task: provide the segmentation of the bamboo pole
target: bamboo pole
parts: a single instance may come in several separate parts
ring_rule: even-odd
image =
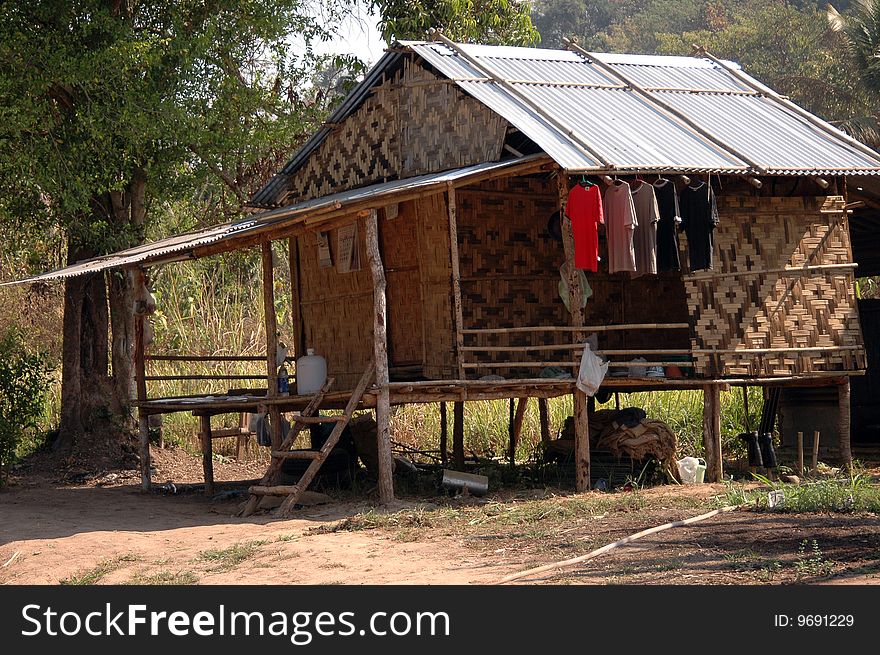
[[[448,462],[448,432],[447,411],[446,402],[440,402],[440,421],[441,425],[440,442],[440,452],[441,462],[445,467]]]
[[[390,400],[388,359],[386,278],[380,253],[377,210],[371,209],[366,221],[367,254],[373,279],[374,298],[373,325],[373,344],[375,363],[375,373],[378,390],[376,405],[379,493],[380,503],[387,504],[394,500],[393,477],[393,462],[390,437]]]
[[[574,367],[579,365],[580,361],[516,361],[514,362],[477,362],[464,364],[464,368],[508,368],[531,367],[542,367],[553,366]],[[635,367],[644,368],[652,366],[677,366],[681,368],[690,368],[694,367],[694,363],[690,362],[666,361],[612,361],[608,363],[609,367]]]
[[[453,402],[453,463],[457,470],[463,470],[464,466],[464,402],[460,401]]]
[[[704,405],[703,422],[704,444],[706,450],[707,468],[706,475],[708,480],[712,482],[721,482],[723,474],[721,440],[720,413],[720,385],[712,384],[704,386]]]
[[[818,463],[819,442],[820,436],[820,431],[814,431],[813,435],[812,454],[811,471],[815,473]]]
[[[204,490],[206,496],[212,496],[214,492],[213,459],[212,435],[209,415],[204,415],[200,417],[200,431],[199,435],[200,439],[203,458],[203,465],[204,481],[205,485]]]
[[[798,475],[802,477],[804,474],[804,436],[802,431],[797,431],[797,469]]]
[[[255,380],[264,381],[266,376],[252,375],[230,375],[218,374],[216,375],[181,375],[159,376],[146,376],[146,381],[173,381],[200,380],[204,381],[211,380]],[[260,359],[263,360],[262,356]]]
[[[838,436],[840,457],[844,466],[848,472],[852,473],[851,428],[851,389],[848,376],[838,388]]]
[[[265,356],[238,356],[216,355],[145,355],[145,361],[192,362],[265,362]],[[293,360],[289,356],[287,360]]]
[[[291,306],[294,340],[292,351],[297,357],[305,353],[304,330],[302,315],[302,294],[300,272],[300,262],[298,244],[298,237],[290,237],[288,241],[291,294]]]
[[[745,432],[751,432],[750,421],[749,405],[748,396],[748,387],[743,385],[742,390],[743,399],[744,415],[744,426]]]
[[[689,329],[689,323],[644,323],[640,324],[631,324],[563,326],[524,326],[505,328],[470,328],[462,330],[463,334],[494,334],[536,332],[596,332],[647,329]],[[577,284],[577,278],[575,274],[575,281]]]
[[[467,346],[462,348],[466,352],[533,352],[567,350],[583,351],[584,343],[573,343],[571,344],[561,344],[530,346]],[[594,351],[597,355],[641,355],[645,354],[656,355],[689,355],[692,351],[688,349],[609,349]]]
[[[149,423],[149,415],[139,406],[138,413],[139,453],[142,492],[147,492],[151,491],[151,465]],[[136,394],[138,402],[145,402],[147,398],[144,356],[144,327],[145,317],[137,315],[135,319],[135,357]]]
[[[547,398],[538,398],[538,404],[540,420],[541,441],[545,445],[549,444],[551,440],[551,431],[548,407]]]
[[[574,261],[575,249],[571,223],[565,211],[569,190],[568,176],[560,168],[557,172],[558,205],[560,214],[560,223],[563,236],[563,245],[568,272],[567,281],[569,291],[571,323],[574,330],[574,340],[584,341],[584,310],[580,302],[582,292]],[[586,394],[576,387],[574,394],[573,402],[574,412],[575,450],[575,468],[576,488],[578,492],[588,491],[591,485],[590,478],[590,460],[589,423]],[[572,363],[573,373],[576,377],[578,363]]]
[[[525,396],[518,399],[510,434],[509,453],[509,462],[511,466],[515,466],[515,458],[516,448],[520,438],[526,410],[528,405],[529,397]]]
[[[806,265],[797,267],[786,267],[771,269],[752,269],[744,271],[736,271],[713,274],[693,274],[684,276],[684,279],[690,281],[705,281],[709,280],[713,281],[720,278],[731,277],[741,277],[771,274],[776,274],[787,277],[789,276],[808,275],[814,272],[829,270],[843,270],[854,269],[858,267],[858,263],[843,263],[837,264]]]
[[[735,510],[739,506],[726,506],[701,515],[678,521],[671,522],[644,530],[592,551],[584,555],[569,559],[537,567],[506,576],[497,583],[502,584],[543,573],[568,567],[591,559],[643,537],[676,527],[681,527],[711,518],[721,513]]]
[[[274,300],[274,272],[271,240],[262,243],[262,279],[266,337],[267,397],[272,398],[278,396],[277,363],[277,350],[278,344],[277,323]],[[277,406],[271,406],[269,411],[270,417],[271,441],[273,450],[279,450],[283,439],[281,432],[281,414]]]
[[[459,379],[465,379],[466,375],[464,367],[464,354],[463,346],[464,342],[463,315],[461,292],[460,260],[459,256],[457,231],[456,194],[455,187],[450,183],[447,192],[448,220],[450,244],[450,256],[452,279],[453,313],[455,330],[456,360],[458,375]]]

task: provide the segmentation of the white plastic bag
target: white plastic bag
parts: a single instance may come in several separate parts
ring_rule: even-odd
[[[589,396],[593,396],[598,390],[607,372],[609,366],[609,362],[603,362],[601,358],[592,350],[589,343],[586,342],[581,361],[579,372],[576,384],[577,388],[585,393]]]

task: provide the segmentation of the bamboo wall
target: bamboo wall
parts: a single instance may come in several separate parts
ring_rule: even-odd
[[[464,329],[475,329],[570,325],[570,316],[559,296],[560,268],[565,258],[562,243],[552,240],[547,233],[547,221],[559,205],[555,181],[538,177],[501,178],[458,191],[458,230]],[[585,308],[587,325],[687,322],[688,318],[680,274],[670,274],[633,278],[624,273],[607,274],[607,250],[604,235],[600,235],[600,272],[586,274],[593,293]],[[599,332],[599,348],[689,348],[687,332],[621,332]],[[565,333],[536,332],[465,335],[465,346],[536,346],[571,342],[571,335]],[[520,361],[563,361],[577,359],[569,349],[526,354],[499,351],[484,353],[468,352],[464,361],[481,363]],[[470,370],[469,377],[476,378],[486,375],[499,375],[506,378],[539,376],[542,366],[524,368],[489,367]]]
[[[715,232],[715,269],[684,276],[693,325],[692,345],[694,349],[746,350],[741,354],[695,354],[696,371],[703,376],[774,376],[861,369],[866,366],[855,298],[853,269],[841,268],[804,272],[793,275],[771,271],[781,268],[852,263],[852,256],[843,197],[756,197],[733,195],[718,197],[720,223]],[[777,353],[755,353],[748,349],[780,349],[821,347],[826,350]]]
[[[476,100],[458,90],[455,85],[406,60],[405,66],[380,85],[356,112],[335,128],[301,168],[290,177],[288,197],[282,204],[304,201],[332,193],[385,181],[456,168],[499,159],[508,122]]]
[[[379,212],[380,247],[386,278],[388,352],[393,378],[396,369],[415,368],[415,373],[436,379],[453,378],[454,366],[450,255],[448,217],[444,193],[398,204],[396,215],[387,209]],[[306,234],[297,240],[300,262],[301,308],[305,346],[313,348],[327,359],[328,375],[336,378],[335,389],[349,389],[354,387],[373,356],[372,326],[373,284],[366,257],[365,228],[361,222],[357,231],[362,269],[347,273],[338,272],[337,229],[328,233],[334,266],[322,269],[319,264],[317,234]]]

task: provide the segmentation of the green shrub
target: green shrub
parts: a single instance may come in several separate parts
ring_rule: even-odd
[[[0,340],[0,487],[5,484],[10,466],[15,459],[17,446],[28,434],[36,429],[38,419],[42,416],[44,408],[44,398],[50,383],[49,369],[46,354],[29,348],[22,333],[15,329],[10,329]]]

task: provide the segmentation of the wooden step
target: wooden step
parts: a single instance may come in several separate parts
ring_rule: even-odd
[[[293,417],[292,421],[303,424],[313,424],[336,423],[341,422],[346,420],[346,416],[342,415],[309,416],[298,415]]]
[[[321,455],[320,451],[314,450],[295,450],[291,451],[272,451],[271,455],[273,458],[294,459],[312,460],[316,459]]]
[[[246,428],[237,427],[235,428],[226,428],[212,429],[211,434],[211,438],[214,439],[225,438],[234,436],[248,435],[252,433]],[[203,436],[200,432],[198,436],[202,437]]]
[[[299,488],[294,485],[289,485],[267,486],[256,485],[249,488],[249,493],[255,496],[275,495],[280,496],[288,496],[292,494],[299,494]]]

